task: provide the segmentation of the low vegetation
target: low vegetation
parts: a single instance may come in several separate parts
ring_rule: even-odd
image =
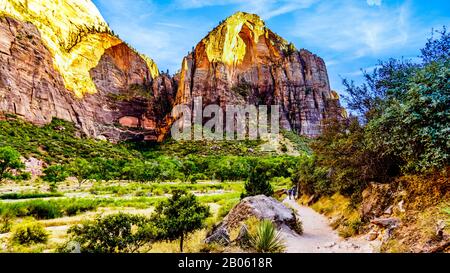
[[[250,247],[254,249],[257,253],[277,253],[284,252],[285,246],[280,234],[275,225],[271,221],[267,220],[262,220],[257,226],[256,231],[250,234]]]
[[[100,217],[93,221],[89,221],[82,224],[71,227],[68,232],[69,236],[69,242],[64,245],[60,250],[61,252],[72,251],[78,251],[82,253],[133,253],[137,252],[146,246],[150,248],[157,235],[157,231],[151,220],[147,217],[128,214],[120,213],[118,214]],[[75,245],[75,249],[70,247]]]
[[[31,220],[27,220],[13,227],[11,239],[13,243],[21,245],[27,245],[45,243],[47,242],[49,235],[42,225],[35,221]]]

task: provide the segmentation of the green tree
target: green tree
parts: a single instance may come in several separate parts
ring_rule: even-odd
[[[293,181],[297,182],[299,187],[298,188],[300,193],[308,195],[318,194],[322,195],[325,194],[330,193],[331,188],[330,181],[328,175],[328,168],[319,166],[316,155],[311,156],[304,156],[299,159],[297,169],[293,176]]]
[[[173,192],[173,196],[169,199],[159,204],[156,208],[152,219],[160,231],[160,238],[166,240],[172,241],[176,240],[180,240],[180,252],[183,252],[183,246],[185,238],[194,231],[202,228],[206,218],[210,216],[210,211],[209,207],[201,204],[193,194],[178,190]]]
[[[194,174],[198,172],[198,168],[195,162],[189,157],[182,161],[181,170],[184,176],[184,181],[187,182],[185,181],[196,182],[192,180],[194,178]]]
[[[152,243],[157,236],[157,231],[155,227],[152,223],[149,218],[142,216],[121,213],[107,216],[102,218],[98,218],[94,221],[84,223],[70,228],[68,232],[70,236],[70,241],[79,243],[81,252],[88,253],[133,253],[137,252],[143,247]]]
[[[380,150],[386,153],[396,155],[404,162],[403,167],[405,171],[411,171],[424,172],[438,170],[450,163],[450,131],[449,127],[450,121],[450,87],[448,83],[450,76],[450,60],[433,62],[418,70],[415,75],[408,78],[406,83],[401,89],[401,95],[388,97],[385,103],[385,109],[380,117],[371,121],[367,127],[367,135],[368,143],[373,150]]]
[[[241,194],[241,198],[245,198],[245,197],[261,195],[272,196],[274,192],[273,186],[271,185],[270,181],[273,177],[270,169],[267,163],[262,161],[257,161],[251,169],[249,177],[245,184],[245,192]]]
[[[79,188],[81,188],[82,184],[86,182],[87,180],[92,178],[93,174],[93,171],[92,164],[85,159],[79,158],[77,158],[69,164],[68,168],[68,172],[73,176],[77,178],[79,184]]]
[[[13,148],[8,146],[4,147],[0,147],[0,183],[4,179],[8,177],[12,178],[13,176],[11,173],[12,170],[15,170],[19,171],[25,167],[23,163],[21,162],[20,157],[20,153]]]
[[[43,180],[50,183],[51,191],[56,191],[57,187],[57,183],[65,181],[68,177],[69,175],[67,170],[65,166],[61,165],[52,165],[45,169],[44,172]]]

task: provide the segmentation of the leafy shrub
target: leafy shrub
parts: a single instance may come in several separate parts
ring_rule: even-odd
[[[46,243],[49,235],[42,225],[35,221],[25,221],[13,227],[12,232],[12,236],[11,238],[12,242],[22,245],[29,245],[33,244]]]
[[[54,219],[59,218],[65,215],[68,216],[72,216],[87,211],[95,210],[101,203],[106,201],[98,199],[70,199],[52,200],[46,201],[37,199],[39,200],[33,200],[21,202],[7,203],[0,203],[0,214],[7,213],[15,217],[33,217],[37,219]],[[114,202],[114,200],[110,200],[110,202]]]
[[[119,214],[106,216],[102,218],[98,218],[94,221],[87,222],[70,228],[68,232],[70,236],[70,241],[80,244],[80,251],[90,253],[134,253],[139,251],[145,246],[151,244],[155,239],[157,232],[149,219],[143,216],[119,213]]]
[[[10,212],[4,212],[0,214],[0,234],[6,233],[10,232],[13,223],[12,221],[14,217]]]
[[[255,233],[250,235],[250,242],[251,246],[256,252],[261,253],[275,253],[284,252],[285,246],[281,238],[281,234],[277,230],[275,225],[271,221],[267,220],[263,220],[259,224]]]
[[[251,169],[249,180],[245,184],[245,192],[241,194],[241,198],[245,198],[245,197],[261,195],[272,196],[274,192],[272,185],[270,183],[271,178],[269,173],[269,169],[270,170],[266,164],[262,162],[258,162],[256,166]]]
[[[51,197],[60,197],[64,195],[60,193],[7,193],[9,194],[4,194],[0,195],[0,199],[3,200],[11,200],[30,199],[44,198]]]
[[[70,216],[74,216],[81,213],[88,211],[92,211],[96,209],[98,207],[98,203],[92,200],[87,200],[84,202],[72,202],[70,203],[62,209],[65,215]]]
[[[15,170],[19,171],[25,167],[23,163],[21,162],[20,157],[21,156],[19,152],[13,148],[9,146],[4,146],[6,147],[0,147],[0,181],[1,183],[4,178],[13,178],[16,176],[12,175],[11,171]]]
[[[210,211],[209,207],[201,204],[198,200],[195,195],[179,190],[173,192],[172,197],[156,206],[155,212],[152,217],[152,219],[160,231],[160,238],[169,241],[180,240],[180,252],[183,252],[183,244],[186,237],[194,231],[202,228],[205,220],[210,216]]]

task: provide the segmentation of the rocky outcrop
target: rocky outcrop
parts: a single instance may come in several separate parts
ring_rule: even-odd
[[[297,51],[293,45],[287,42],[267,28],[262,20],[256,15],[239,12],[230,17],[212,31],[198,44],[193,52],[184,58],[180,75],[180,83],[177,95],[177,104],[184,104],[191,105],[195,97],[203,97],[203,104],[217,104],[225,109],[226,105],[240,105],[244,104],[261,105],[281,105],[281,125],[286,129],[295,131],[303,135],[314,137],[321,133],[322,121],[327,118],[341,118],[344,112],[339,103],[339,98],[336,92],[331,91],[326,66],[322,59],[306,50]]]
[[[214,242],[229,242],[229,234],[231,230],[238,228],[242,231],[244,222],[249,218],[254,217],[260,220],[269,220],[275,224],[280,228],[284,226],[298,233],[302,233],[301,223],[292,209],[287,207],[273,198],[262,195],[249,197],[244,199],[230,211],[228,215],[224,218],[222,222],[218,224],[206,238],[205,242],[209,243]]]
[[[223,22],[198,44],[194,51],[183,60],[181,72],[173,77],[159,73],[156,64],[150,59],[138,53],[114,35],[93,3],[88,0],[41,1],[35,0],[0,0],[0,112],[13,113],[37,125],[48,124],[54,117],[73,122],[88,136],[114,141],[129,140],[161,141],[168,133],[173,120],[169,114],[175,104],[191,104],[194,97],[201,96],[204,104],[218,104],[224,108],[228,104],[281,105],[281,126],[307,136],[315,137],[321,133],[323,119],[342,116],[343,112],[337,94],[330,89],[326,68],[322,59],[305,50],[297,51],[293,46],[265,27],[264,23],[258,16],[244,13],[237,13]]]
[[[8,17],[0,17],[0,111],[16,114],[36,124],[45,124],[51,122],[53,117],[75,122],[77,121],[77,115],[74,108],[79,108],[79,104],[65,88],[63,79],[59,73],[54,69],[52,56],[41,40],[40,34],[34,25],[30,23],[24,23]]]
[[[81,44],[73,48],[73,63],[68,70],[61,70],[60,53],[49,45],[53,40],[52,32],[46,29],[46,32],[35,25],[40,23],[36,10],[33,14],[24,3],[15,3],[7,1],[1,4],[14,5],[14,12],[9,9],[15,18],[4,15],[5,9],[0,15],[0,112],[15,114],[37,125],[48,124],[54,117],[76,123],[87,136],[118,141],[127,139],[146,140],[158,140],[160,136],[160,124],[166,124],[166,117],[173,105],[174,91],[177,84],[167,75],[155,74],[155,66],[151,60],[137,53],[123,42],[106,33],[101,33],[104,40],[102,47],[98,47],[98,42],[88,43],[84,40],[78,41],[91,50],[102,52],[99,59],[95,60],[96,56],[87,54],[81,57],[91,60],[83,65],[76,60],[81,49]],[[67,73],[73,71],[80,81],[74,85],[67,78]],[[36,23],[29,23],[16,19],[20,14]],[[18,8],[24,8],[23,13],[15,14]],[[77,14],[81,17],[90,18],[85,14]],[[72,1],[68,1],[64,3],[69,7]],[[70,88],[79,88],[74,93]],[[94,92],[90,87],[89,81],[94,87]],[[109,43],[114,38],[114,43]]]

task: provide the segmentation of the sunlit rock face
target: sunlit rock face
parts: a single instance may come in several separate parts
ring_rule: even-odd
[[[129,139],[154,140],[159,138],[159,124],[165,122],[165,117],[172,107],[176,86],[171,78],[166,75],[159,75],[157,66],[152,60],[136,52],[112,34],[97,9],[89,0],[56,0],[42,1],[0,0],[0,112],[14,113],[36,124],[48,124],[54,117],[74,122],[89,136],[107,138],[114,141]],[[121,123],[127,117],[134,122]],[[73,35],[78,29],[81,36]]]
[[[256,15],[239,12],[230,17],[209,33],[183,61],[177,97],[176,104],[190,104],[194,97],[202,96],[204,104],[216,103],[222,106],[239,104],[272,105],[280,105],[282,109],[282,126],[286,129],[291,129],[301,134],[312,137],[320,135],[322,128],[322,120],[336,116],[340,119],[342,110],[339,104],[339,98],[331,91],[326,66],[322,59],[306,50],[296,50],[294,46],[290,44],[267,28],[262,20]]]

